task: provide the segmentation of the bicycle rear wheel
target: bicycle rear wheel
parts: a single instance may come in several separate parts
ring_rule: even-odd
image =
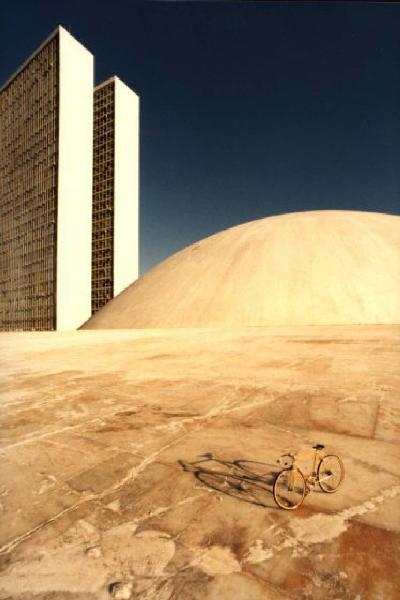
[[[343,464],[340,458],[335,455],[326,455],[321,461],[318,467],[318,482],[322,490],[327,493],[331,493],[335,492],[343,481],[345,473]]]
[[[304,499],[306,491],[306,484],[303,476],[298,469],[285,469],[279,473],[275,481],[273,489],[273,493],[275,501],[279,507],[287,510],[291,510],[295,509],[301,505]]]

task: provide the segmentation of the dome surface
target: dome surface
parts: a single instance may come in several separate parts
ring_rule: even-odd
[[[284,325],[367,324],[400,324],[400,217],[386,214],[349,211],[311,211],[275,216],[243,224],[213,235],[180,251],[145,274],[111,301],[83,326],[88,329],[129,328],[225,327]]]

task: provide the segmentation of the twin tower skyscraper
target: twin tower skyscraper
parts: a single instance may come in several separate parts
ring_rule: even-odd
[[[92,54],[64,29],[59,26],[40,47],[0,89],[0,330],[72,330],[77,328],[138,277],[139,181],[139,97],[117,78],[113,77],[94,88],[94,60]]]

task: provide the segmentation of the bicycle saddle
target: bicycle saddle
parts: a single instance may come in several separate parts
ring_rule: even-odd
[[[315,444],[317,445],[313,446],[313,449],[320,450],[324,449],[325,446],[320,444]]]

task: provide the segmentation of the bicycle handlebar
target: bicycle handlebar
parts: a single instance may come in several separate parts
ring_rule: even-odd
[[[292,463],[295,459],[295,455],[294,455],[290,453],[285,453],[287,454],[280,455],[282,456],[278,458],[277,463],[280,464],[285,457],[290,457],[288,458],[292,459]]]

